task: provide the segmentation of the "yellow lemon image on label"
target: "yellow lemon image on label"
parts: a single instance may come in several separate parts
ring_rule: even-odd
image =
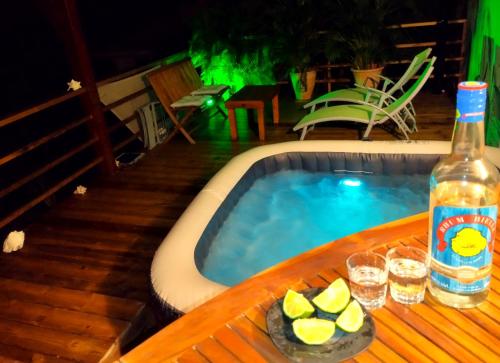
[[[454,238],[451,239],[451,247],[454,252],[461,256],[465,257],[469,257],[474,256],[480,253],[487,245],[487,241],[485,237],[477,230],[473,228],[467,227],[457,233]]]

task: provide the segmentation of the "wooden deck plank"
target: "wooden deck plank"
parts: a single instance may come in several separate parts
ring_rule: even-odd
[[[4,344],[33,351],[55,356],[70,357],[78,361],[94,362],[98,362],[111,345],[108,342],[75,334],[65,333],[57,330],[43,328],[30,325],[2,319],[0,322],[0,342]]]
[[[65,358],[58,356],[40,353],[10,345],[5,345],[0,342],[0,362],[4,363],[19,362],[47,363],[75,363],[75,360]]]
[[[12,320],[18,322],[28,323],[34,326],[51,329],[60,329],[61,331],[95,338],[99,338],[111,342],[115,339],[118,333],[124,331],[128,328],[129,323],[122,320],[113,319],[92,314],[51,307],[45,305],[25,302],[16,300],[6,300],[2,299],[0,302],[0,318]]]
[[[142,302],[104,295],[85,291],[61,288],[53,286],[42,285],[18,280],[0,278],[0,289],[6,298],[38,304],[46,305],[51,307],[77,311],[124,320],[132,320],[143,306]]]

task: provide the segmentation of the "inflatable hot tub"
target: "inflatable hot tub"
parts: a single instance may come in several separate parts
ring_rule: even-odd
[[[363,172],[389,174],[429,174],[436,162],[450,151],[450,142],[430,141],[402,142],[398,141],[377,142],[351,141],[298,141],[268,145],[254,148],[235,157],[214,176],[195,198],[173,227],[156,252],[152,263],[151,274],[151,283],[154,295],[166,313],[175,316],[189,311],[228,288],[203,276],[199,271],[212,240],[228,215],[239,199],[258,177],[281,170],[300,170],[330,172]],[[487,157],[498,167],[500,163],[500,151],[495,148],[487,148]]]

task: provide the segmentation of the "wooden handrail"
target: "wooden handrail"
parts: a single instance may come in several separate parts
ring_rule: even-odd
[[[62,135],[68,131],[73,129],[85,123],[91,119],[91,116],[87,116],[83,118],[73,122],[29,144],[24,146],[19,149],[8,154],[0,158],[0,166],[5,164],[10,161],[15,159],[20,156],[48,142],[53,139],[58,137]]]
[[[443,62],[459,62],[459,68],[462,71],[458,73],[446,73],[441,76],[445,78],[458,77],[463,77],[463,66],[465,58],[464,52],[465,46],[465,40],[467,19],[457,19],[447,21],[446,24],[462,24],[462,35],[461,39],[443,41],[445,45],[461,44],[460,55],[456,56],[445,57]],[[331,83],[346,83],[351,81],[346,78],[331,78],[331,69],[339,69],[351,67],[352,65],[348,63],[334,64],[329,63],[314,67],[317,71],[322,72],[321,75],[325,78],[320,78],[316,79],[316,83],[327,84],[329,92],[331,89]],[[388,29],[411,28],[435,26],[441,23],[438,21],[424,21],[426,22],[421,22],[398,24],[387,26]],[[433,47],[437,45],[438,41],[428,41],[424,42],[404,43],[399,43],[394,46],[398,49],[405,49],[416,48]],[[394,60],[385,61],[385,64],[407,64],[411,63],[411,59],[404,59]],[[288,83],[286,82],[278,82],[281,83]]]
[[[98,157],[74,173],[64,179],[37,197],[14,211],[7,216],[0,220],[0,228],[2,228],[27,211],[36,205],[40,203],[83,174],[89,170],[96,166],[103,161],[103,157]]]
[[[92,145],[97,141],[96,136],[88,141],[73,149],[67,153],[64,154],[60,157],[50,162],[41,168],[27,175],[26,176],[0,191],[0,198],[2,198],[6,195],[14,191],[48,171],[52,169],[63,162],[68,159]]]
[[[317,78],[316,83],[347,83],[353,81],[349,78],[326,78],[324,79],[318,79]]]
[[[424,22],[406,23],[390,25],[385,28],[389,29],[408,28],[424,27],[429,26],[433,26],[437,25],[440,21],[426,21]],[[463,24],[467,22],[467,19],[454,19],[456,20],[451,20],[447,21],[447,24]]]
[[[83,88],[61,96],[47,100],[37,105],[29,107],[29,108],[6,117],[0,120],[0,128],[20,120],[34,114],[64,102],[68,100],[81,95],[86,92],[86,88],[84,86]]]

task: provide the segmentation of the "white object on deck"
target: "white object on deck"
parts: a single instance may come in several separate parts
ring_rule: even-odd
[[[4,253],[8,253],[19,250],[23,247],[25,238],[25,234],[24,231],[13,231],[8,234],[8,235],[4,241],[3,247],[3,251]]]
[[[75,91],[82,88],[81,83],[82,82],[77,81],[72,79],[70,82],[67,82],[68,87],[67,91],[71,91],[69,90]]]
[[[87,189],[85,186],[79,185],[78,185],[74,191],[73,194],[78,195],[84,195],[86,193]]]

